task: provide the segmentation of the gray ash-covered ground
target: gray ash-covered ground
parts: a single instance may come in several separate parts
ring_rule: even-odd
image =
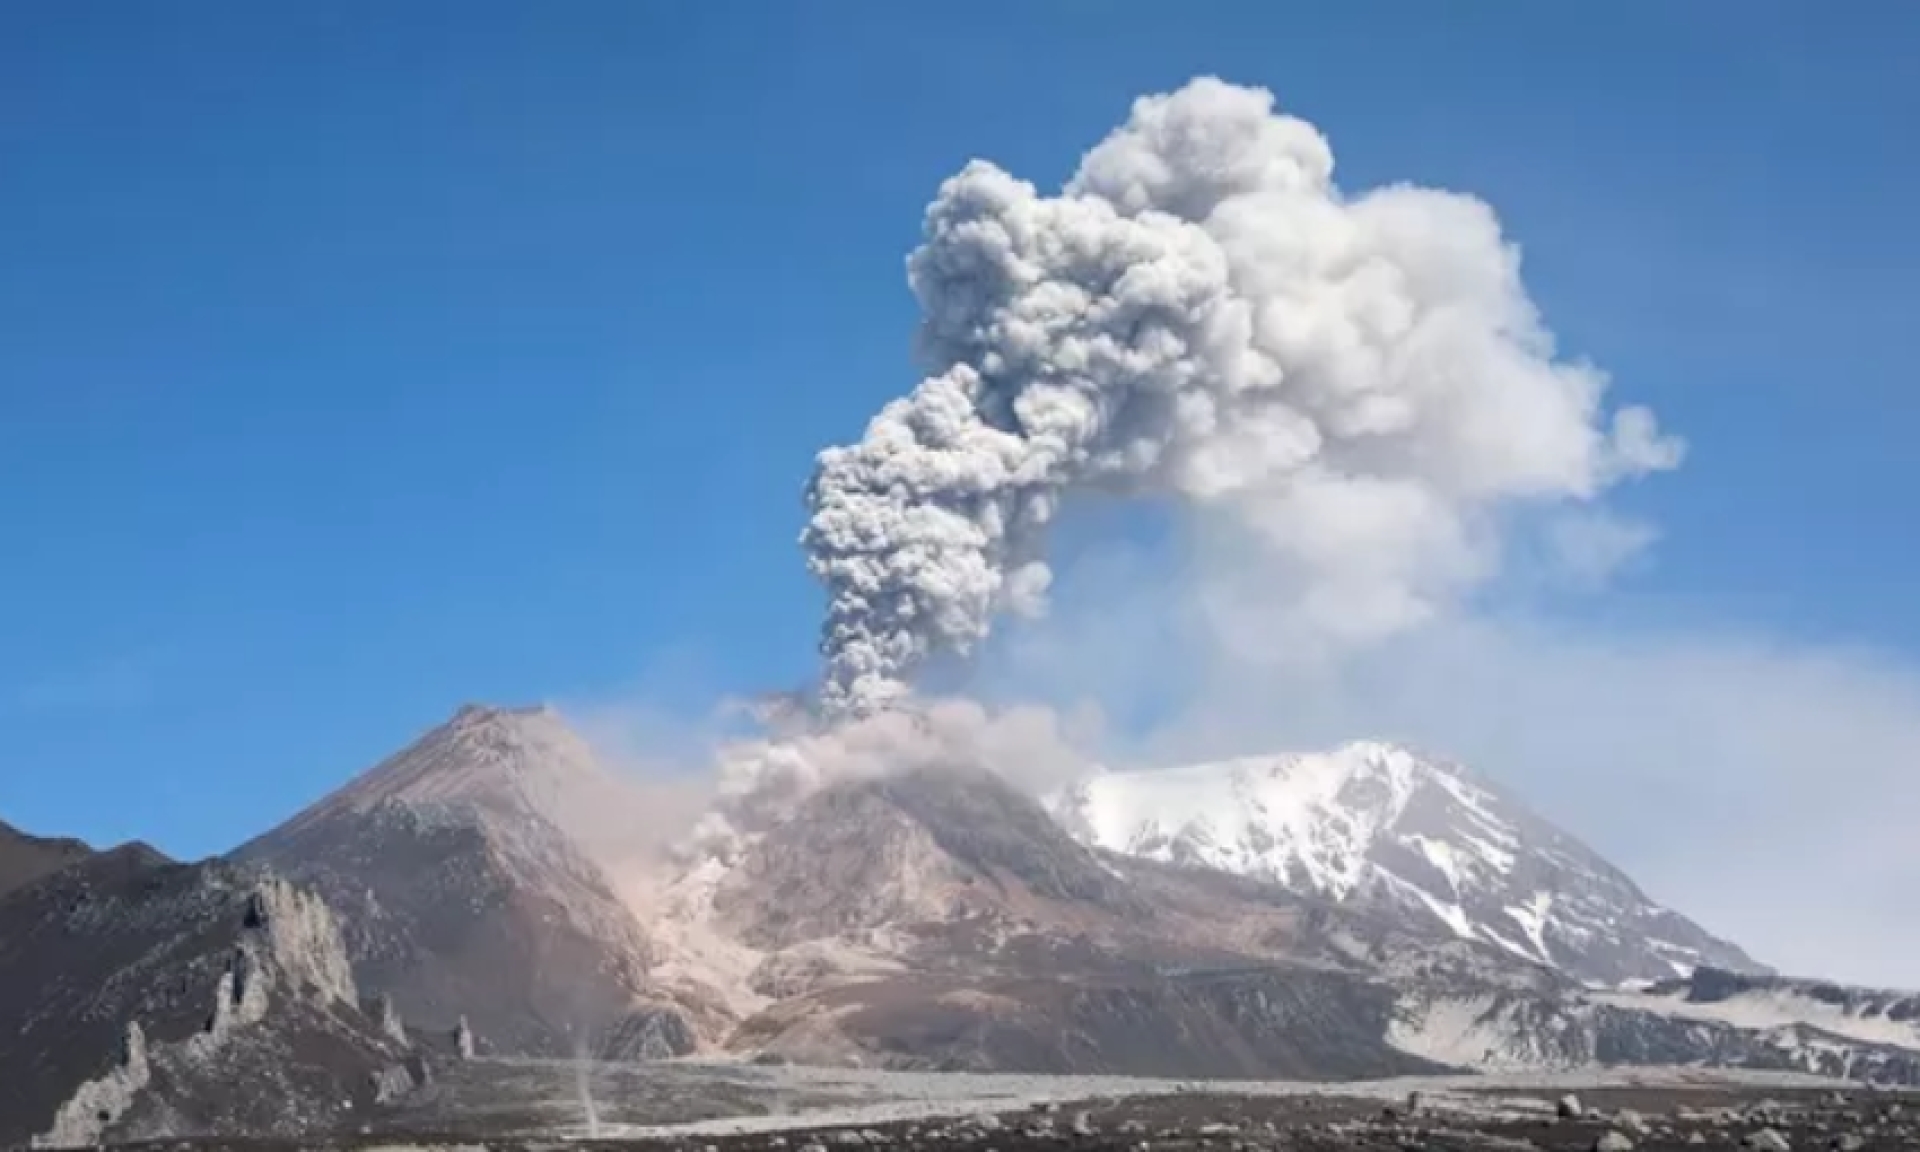
[[[1855,1152],[1920,1148],[1920,1100],[1869,1095],[1710,1093],[1690,1091],[1631,1089],[1594,1092],[1581,1097],[1582,1116],[1563,1119],[1553,1098],[1523,1094],[1450,1095],[1444,1101],[1384,1104],[1376,1099],[1331,1096],[1253,1096],[1200,1091],[1170,1096],[1058,1103],[964,1119],[794,1130],[768,1134],[595,1141],[596,1148],[671,1148],[677,1152],[838,1152],[870,1146],[943,1152],[1254,1152],[1271,1148],[1312,1152],[1527,1152],[1573,1152],[1739,1148],[1762,1152],[1839,1149]]]
[[[466,1085],[442,1083],[440,1100],[417,1103],[410,1122],[336,1140],[289,1143],[206,1141],[152,1145],[178,1152],[455,1148],[523,1152],[576,1148],[654,1152],[855,1152],[872,1147],[937,1152],[1612,1152],[1662,1152],[1711,1148],[1774,1152],[1920,1152],[1920,1094],[1865,1089],[1662,1083],[1576,1088],[1578,1109],[1570,1108],[1565,1083],[1477,1087],[1452,1080],[1355,1085],[1231,1087],[1196,1084],[1131,1096],[1117,1083],[1075,1100],[1070,1082],[1031,1081],[1048,1099],[1034,1103],[988,1098],[967,1111],[968,1089],[951,1090],[930,1079],[918,1100],[911,1092],[862,1093],[859,1077],[808,1077],[797,1070],[691,1069],[663,1078],[604,1066],[592,1072],[603,1101],[553,1099],[544,1109],[525,1105],[526,1088],[551,1082],[559,1067],[531,1065],[489,1070],[498,1094],[492,1108],[478,1107],[457,1118],[440,1109],[457,1105]],[[499,1091],[502,1071],[518,1072],[521,1104],[511,1086]],[[657,1117],[656,1126],[635,1126],[602,1116]],[[917,1117],[884,1119],[888,1107],[922,1110]]]

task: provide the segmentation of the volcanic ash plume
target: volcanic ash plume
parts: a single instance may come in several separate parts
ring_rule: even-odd
[[[1371,640],[1411,625],[1492,572],[1501,513],[1520,505],[1593,500],[1616,481],[1677,464],[1681,450],[1641,407],[1602,413],[1603,376],[1556,359],[1491,209],[1471,197],[1402,185],[1348,198],[1333,186],[1329,144],[1310,123],[1276,113],[1270,93],[1201,78],[1172,94],[1138,100],[1127,123],[1088,153],[1061,195],[1047,196],[990,163],[975,161],[945,183],[926,214],[924,243],[909,259],[909,281],[921,304],[925,380],[874,416],[861,442],[822,452],[809,488],[811,516],[801,541],[829,596],[822,703],[830,714],[868,713],[905,693],[909,676],[929,657],[972,651],[1000,612],[1040,613],[1047,590],[1046,533],[1065,500],[1081,492],[1170,497],[1253,538],[1302,625],[1342,642]]]
[[[1053,791],[1084,775],[1093,766],[1076,738],[1085,736],[1091,717],[1065,715],[1044,707],[1022,706],[992,711],[972,700],[934,698],[864,715],[839,716],[831,726],[813,725],[811,717],[788,717],[789,723],[771,723],[764,738],[732,741],[718,748],[719,793],[714,804],[678,846],[685,858],[730,861],[756,834],[791,812],[803,797],[835,783],[878,778],[895,773],[969,765],[989,766],[1015,785],[1038,795]]]

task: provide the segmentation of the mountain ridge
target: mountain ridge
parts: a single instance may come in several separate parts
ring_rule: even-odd
[[[143,841],[133,841],[102,850],[74,837],[50,837],[34,835],[0,820],[0,896],[29,885],[48,875],[106,853],[116,852],[134,855],[153,862],[167,862],[169,858]]]
[[[646,1059],[696,1053],[907,1069],[1324,1079],[1468,1069],[1584,1069],[1626,1062],[1803,1071],[1920,1084],[1920,999],[1696,963],[1664,980],[1596,981],[1598,971],[1673,969],[1659,950],[1595,961],[1456,929],[1407,886],[1446,880],[1463,916],[1502,912],[1505,888],[1471,901],[1468,882],[1563,873],[1601,882],[1593,901],[1625,896],[1634,915],[1663,915],[1625,875],[1479,778],[1380,744],[1354,745],[1353,763],[1318,764],[1303,787],[1270,757],[1175,770],[1142,792],[1111,794],[1113,774],[1043,799],[969,758],[848,777],[809,769],[795,794],[710,797],[726,836],[690,819],[672,850],[622,855],[619,833],[662,821],[553,710],[468,707],[231,856],[195,865],[162,864],[135,846],[88,856],[0,896],[0,979],[38,1019],[77,1022],[51,1071],[0,1079],[0,1119],[14,1135],[173,1135],[246,1126],[304,1135],[344,1121],[344,1100],[376,1099],[398,1112],[446,1054],[422,1038],[447,1036],[451,1055]],[[276,1061],[292,1110],[273,1114],[231,1093],[252,1060]],[[275,970],[270,1012],[243,993],[255,956]],[[36,1056],[44,1029],[0,1054],[0,1067]],[[211,1021],[240,1021],[216,1050],[197,1038]],[[1266,839],[1234,838],[1255,809],[1270,825]],[[1228,809],[1209,808],[1224,773]]]
[[[1248,757],[1148,771],[1098,773],[1047,798],[1050,811],[1083,841],[1118,853],[1219,868],[1343,903],[1390,910],[1601,984],[1684,976],[1695,964],[1760,973],[1771,971],[1740,949],[1648,898],[1631,878],[1572,835],[1533,812],[1489,778],[1457,764],[1382,741],[1355,741],[1323,753]]]

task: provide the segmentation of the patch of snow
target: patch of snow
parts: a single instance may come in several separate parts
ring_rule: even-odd
[[[1534,1069],[1546,1066],[1513,1052],[1510,1030],[1495,1016],[1492,998],[1483,996],[1457,999],[1443,998],[1417,1008],[1404,1008],[1397,1013],[1385,1037],[1390,1045],[1408,1054],[1442,1064],[1477,1069]]]
[[[1456,893],[1462,889],[1462,865],[1456,858],[1455,851],[1450,845],[1427,836],[1416,835],[1408,837],[1429,863],[1448,880],[1449,884]]]
[[[1678,1018],[1721,1023],[1756,1031],[1804,1026],[1858,1041],[1920,1051],[1920,1021],[1896,1021],[1881,1015],[1848,1012],[1842,1007],[1788,990],[1767,989],[1748,992],[1717,1001],[1692,1001],[1679,994],[1656,994],[1629,991],[1591,992],[1586,995],[1590,1001]]]
[[[1533,958],[1552,964],[1552,955],[1543,936],[1554,901],[1553,895],[1548,892],[1537,892],[1521,906],[1509,905],[1502,910],[1519,924],[1533,950]]]
[[[1199,863],[1229,871],[1283,880],[1302,874],[1313,889],[1341,899],[1363,881],[1372,844],[1401,817],[1423,775],[1423,765],[1402,748],[1363,741],[1320,755],[1248,758],[1149,771],[1100,773],[1087,779],[1071,792],[1072,820],[1097,847],[1158,859]],[[1056,812],[1065,800],[1054,798]]]
[[[1474,925],[1458,905],[1440,900],[1415,887],[1414,893],[1450,930],[1463,939],[1474,939],[1476,935]]]
[[[1526,946],[1498,932],[1489,926],[1479,924],[1478,929],[1479,935],[1529,963],[1539,963],[1542,959]]]
[[[1504,875],[1511,872],[1517,859],[1515,852],[1474,834],[1462,832],[1459,837],[1472,847],[1479,856],[1495,871]],[[1511,837],[1507,840],[1508,845],[1517,845],[1517,837]]]

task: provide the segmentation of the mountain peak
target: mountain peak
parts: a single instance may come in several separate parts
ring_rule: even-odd
[[[1084,781],[1053,806],[1063,821],[1083,837],[1105,849],[1261,876],[1338,899],[1349,895],[1366,880],[1368,858],[1377,840],[1401,822],[1424,789],[1437,788],[1473,813],[1485,807],[1477,786],[1447,764],[1423,757],[1398,744],[1358,740],[1318,754],[1244,757],[1145,772],[1105,773]]]
[[[402,1016],[445,1028],[466,1016],[488,1043],[545,1054],[565,1053],[592,1028],[623,1017],[639,1002],[649,955],[647,935],[620,898],[600,851],[615,834],[645,813],[555,709],[469,705],[290,821],[241,849],[240,855],[311,887],[345,915],[350,953],[366,984],[391,995]]]
[[[583,795],[592,795],[606,786],[606,776],[589,745],[549,706],[504,707],[466,703],[445,721],[301,814],[286,829],[292,831],[335,814],[367,811],[395,805],[419,810],[461,808],[512,818],[534,814],[564,825]]]
[[[469,701],[459,706],[451,718],[446,722],[447,726],[461,725],[510,724],[522,720],[554,719],[558,717],[557,711],[548,705],[501,706]]]
[[[1648,899],[1628,877],[1571,836],[1540,818],[1493,783],[1459,765],[1392,743],[1360,740],[1322,753],[1242,758],[1152,771],[1097,774],[1051,800],[1060,821],[1083,840],[1109,851],[1247,875],[1318,897],[1394,908],[1464,938],[1496,946],[1525,960],[1605,983],[1683,975],[1698,963],[1753,969],[1744,953]]]

